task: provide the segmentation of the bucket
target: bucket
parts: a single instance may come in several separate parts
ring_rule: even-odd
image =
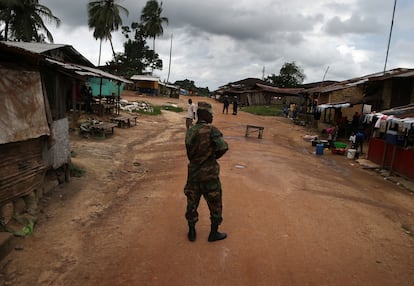
[[[324,145],[325,144],[317,144],[316,147],[316,155],[323,155]]]
[[[356,150],[357,149],[349,149],[347,153],[347,158],[349,159],[353,159],[355,158]]]
[[[335,142],[333,143],[335,148],[338,149],[343,149],[347,148],[347,144],[345,143],[339,142]]]

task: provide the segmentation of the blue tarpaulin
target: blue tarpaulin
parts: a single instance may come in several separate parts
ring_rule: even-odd
[[[118,86],[117,82],[112,80],[106,79],[102,79],[102,86],[101,95],[104,96],[110,96],[115,95],[113,96],[118,96]],[[101,78],[94,77],[89,79],[89,83],[92,89],[92,93],[94,97],[98,97],[100,94],[100,92]],[[119,95],[121,95],[123,91],[124,85],[124,83],[121,83],[119,87]]]

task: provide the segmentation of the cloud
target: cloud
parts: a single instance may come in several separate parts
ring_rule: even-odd
[[[338,36],[344,34],[362,34],[379,33],[383,30],[382,23],[378,23],[375,17],[362,17],[361,15],[353,14],[352,16],[346,19],[342,20],[337,16],[333,17],[332,19],[327,22],[325,30],[328,34],[334,35]]]
[[[178,0],[163,1],[163,15],[169,19],[169,24],[164,26],[164,35],[156,39],[156,51],[163,61],[164,69],[155,73],[164,81],[168,76],[171,35],[173,35],[170,81],[187,79],[194,80],[197,86],[208,87],[212,90],[226,83],[249,77],[261,77],[265,67],[265,76],[278,73],[284,63],[294,61],[303,69],[306,76],[306,82],[320,81],[329,65],[327,79],[342,80],[380,71],[383,68],[392,14],[393,1],[361,0],[292,0],[288,1],[274,0],[253,1],[249,0],[208,1]],[[86,0],[45,0],[40,2],[52,9],[53,13],[63,21],[60,28],[50,27],[56,43],[70,44],[92,62],[97,64],[99,42],[95,40],[87,26]],[[414,67],[414,60],[410,54],[414,41],[412,15],[414,11],[414,2],[409,0],[399,0],[397,8],[388,67]],[[130,11],[129,17],[123,17],[125,26],[139,19],[146,0],[121,0],[117,2]],[[113,34],[115,50],[122,53],[125,39],[119,31]],[[104,61],[110,60],[112,55],[109,43],[103,42],[102,55]],[[152,41],[148,41],[148,45],[152,48]]]

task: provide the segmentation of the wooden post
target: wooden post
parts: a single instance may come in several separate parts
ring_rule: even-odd
[[[100,80],[100,84],[99,97],[99,113],[98,113],[101,117],[103,114],[102,98],[102,89],[103,79],[101,76]]]
[[[390,177],[393,173],[393,167],[395,159],[395,158],[397,147],[396,143],[394,146],[393,144],[393,150],[391,164],[389,172]]]
[[[381,166],[382,169],[386,168],[385,167],[386,155],[387,153],[388,145],[385,141],[383,156]]]
[[[386,156],[387,150],[388,145],[386,139],[388,138],[385,138],[385,142],[384,142],[385,144],[382,163],[381,166],[381,168],[384,169],[385,167]],[[388,121],[386,124],[386,130],[388,130]],[[377,119],[380,120],[382,119]]]
[[[119,81],[117,82],[118,88],[118,93],[116,105],[116,115],[119,115],[120,113],[120,109],[119,105],[120,99],[120,88],[121,82]]]

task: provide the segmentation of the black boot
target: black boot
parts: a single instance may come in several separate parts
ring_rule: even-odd
[[[190,224],[189,228],[188,237],[189,241],[195,241],[196,239],[196,233],[195,226],[191,226]]]
[[[209,242],[213,242],[218,240],[222,240],[226,238],[227,236],[227,234],[226,233],[222,233],[218,232],[218,224],[212,224],[211,227],[211,231],[209,235],[208,240]]]

